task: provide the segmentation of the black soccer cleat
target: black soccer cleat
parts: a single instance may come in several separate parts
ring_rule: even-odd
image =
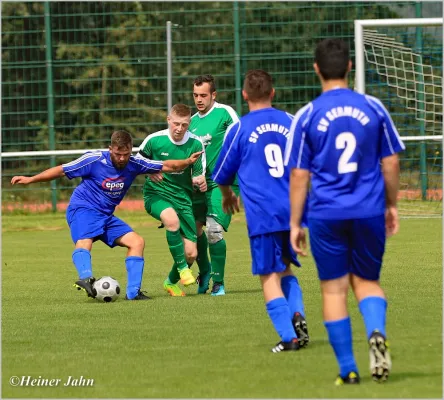
[[[377,330],[372,332],[369,341],[369,346],[370,368],[373,380],[379,382],[383,382],[387,380],[392,366],[388,343],[385,337]]]
[[[335,385],[337,386],[341,386],[345,384],[359,384],[360,382],[360,378],[357,372],[350,372],[347,376],[343,377],[342,378],[339,374],[335,381]]]
[[[125,299],[126,300],[150,300],[151,298],[145,294],[147,292],[142,292],[140,289],[139,291],[135,298],[131,299],[128,298],[126,294]]]
[[[81,279],[75,282],[73,286],[77,288],[77,290],[84,290],[87,294],[88,297],[94,298],[97,296],[97,292],[93,285],[96,279],[93,277],[89,277],[91,278]]]
[[[294,314],[292,321],[295,331],[298,337],[299,341],[300,348],[307,346],[309,342],[309,338],[306,320],[305,319],[305,318],[298,312]]]
[[[298,339],[297,340],[296,338],[289,342],[284,342],[282,341],[276,344],[271,350],[274,353],[278,353],[284,351],[295,351],[299,350],[300,347]]]

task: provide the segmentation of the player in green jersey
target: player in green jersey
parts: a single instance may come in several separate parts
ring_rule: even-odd
[[[201,75],[194,80],[193,93],[194,101],[198,112],[192,116],[189,130],[194,134],[200,137],[205,147],[207,164],[206,175],[208,189],[206,193],[195,193],[193,197],[193,209],[196,220],[197,234],[197,247],[198,251],[197,262],[199,266],[199,275],[198,279],[199,285],[198,293],[205,293],[209,287],[210,274],[202,272],[209,270],[210,266],[207,250],[208,247],[211,261],[211,275],[213,280],[212,295],[225,295],[224,276],[226,257],[226,244],[222,232],[227,231],[232,217],[222,211],[222,195],[218,186],[211,178],[212,173],[224,141],[226,131],[229,126],[239,120],[238,116],[234,110],[229,106],[216,102],[216,90],[213,75]],[[238,196],[239,191],[236,185],[233,189]],[[206,225],[206,235],[203,229],[203,225]]]
[[[196,227],[193,214],[191,198],[194,186],[202,191],[206,190],[205,170],[206,164],[204,152],[197,162],[193,165],[180,172],[166,175],[158,174],[151,178],[147,177],[143,189],[145,209],[152,216],[163,223],[166,229],[166,237],[171,254],[174,260],[174,264],[167,278],[164,282],[164,289],[172,296],[185,296],[184,292],[178,285],[179,280],[184,286],[192,285],[196,281],[189,267],[197,257],[196,234]],[[167,118],[168,128],[150,135],[145,139],[140,147],[140,154],[153,160],[186,159],[192,154],[204,150],[202,142],[199,138],[188,131],[191,115],[191,109],[185,104],[176,104],[171,109]]]

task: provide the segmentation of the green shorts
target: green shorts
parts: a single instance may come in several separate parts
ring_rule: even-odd
[[[175,210],[180,222],[180,232],[183,237],[193,242],[197,242],[197,235],[194,215],[191,207],[178,206],[172,201],[167,200],[163,197],[158,195],[154,195],[150,196],[145,196],[144,199],[145,211],[157,220],[161,221],[160,215],[166,208],[172,208]]]
[[[215,187],[202,194],[197,193],[193,197],[193,211],[195,220],[205,225],[207,217],[211,217],[227,231],[230,224],[232,215],[230,214],[225,214],[222,209],[222,194],[219,188]],[[237,196],[239,196],[239,190],[238,186],[232,186],[232,189]]]

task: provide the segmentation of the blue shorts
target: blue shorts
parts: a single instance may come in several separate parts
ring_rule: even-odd
[[[282,231],[267,234],[257,235],[250,238],[250,247],[252,259],[252,271],[253,275],[268,275],[272,273],[277,273],[285,271],[286,267],[284,260],[288,262],[288,261],[299,267],[301,266],[297,259],[297,256],[290,244],[290,231]]]
[[[66,214],[66,218],[71,232],[71,236],[74,243],[82,239],[93,239],[93,241],[100,240],[110,247],[115,247],[115,240],[124,235],[133,231],[131,227],[120,219],[112,215],[107,215],[96,210],[83,207],[73,208],[75,207],[68,207]]]
[[[338,278],[350,273],[367,280],[379,280],[386,240],[385,225],[385,216],[381,215],[376,217],[348,220],[325,220],[309,218],[308,222],[311,251],[317,264],[319,280],[329,280]]]

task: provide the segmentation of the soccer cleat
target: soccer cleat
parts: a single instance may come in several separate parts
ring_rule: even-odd
[[[82,290],[86,292],[88,297],[94,298],[97,296],[97,292],[93,285],[95,281],[95,277],[89,277],[91,278],[81,279],[75,282],[73,286],[77,288],[77,290]]]
[[[176,284],[170,283],[168,279],[166,279],[163,284],[163,286],[164,290],[170,294],[170,296],[175,297],[181,297],[185,296],[185,292]]]
[[[145,294],[147,292],[142,292],[140,289],[138,293],[135,298],[129,299],[127,295],[125,296],[125,300],[147,300],[152,299]]]
[[[197,293],[200,294],[204,294],[208,291],[209,287],[209,281],[210,283],[211,276],[210,272],[208,272],[204,274],[199,274],[197,278],[196,277],[196,282],[198,285],[198,289]]]
[[[296,351],[300,349],[299,341],[296,338],[289,342],[284,342],[282,341],[276,344],[271,350],[274,353],[278,353],[284,351]]]
[[[335,381],[335,385],[337,386],[341,386],[345,384],[359,384],[360,382],[360,378],[357,372],[350,372],[347,376],[343,377],[342,378],[339,374]]]
[[[179,271],[180,279],[180,283],[184,285],[184,286],[188,286],[194,284],[196,281],[195,277],[193,275],[191,270],[187,267]]]
[[[387,380],[391,369],[391,358],[388,343],[385,337],[377,330],[372,332],[369,341],[370,369],[373,379],[378,382],[382,382]]]
[[[292,320],[294,328],[299,340],[299,344],[301,348],[307,346],[309,342],[309,338],[306,320],[305,319],[298,311],[294,316]]]
[[[225,295],[224,285],[220,283],[214,283],[212,288],[211,295],[214,296],[220,296]]]

